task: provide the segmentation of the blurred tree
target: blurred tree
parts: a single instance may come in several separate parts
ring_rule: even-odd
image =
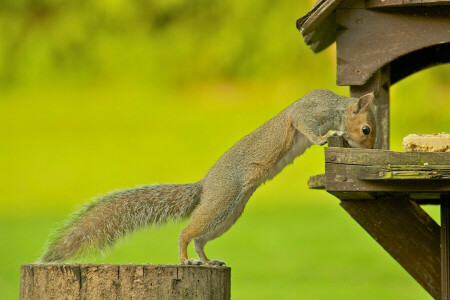
[[[1,61],[0,83],[4,87],[22,83],[36,83],[61,77],[72,78],[76,80],[89,80],[126,73],[136,75],[136,64],[143,76],[163,77],[172,80],[201,80],[207,78],[250,78],[256,76],[275,76],[285,72],[296,73],[295,64],[299,58],[301,40],[294,27],[295,19],[309,8],[304,4],[300,5],[284,0],[279,2],[250,0],[245,2],[234,0],[229,1],[183,0],[84,1],[36,0],[4,0],[0,5],[0,57]]]

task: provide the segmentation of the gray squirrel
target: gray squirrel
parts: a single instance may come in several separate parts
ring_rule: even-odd
[[[190,223],[181,232],[179,238],[179,260],[181,264],[204,264],[221,265],[225,263],[220,260],[211,260],[206,257],[204,247],[207,242],[220,236],[230,228],[241,215],[248,200],[256,189],[267,180],[271,179],[312,145],[324,145],[329,135],[338,135],[344,137],[351,147],[373,148],[376,134],[375,118],[371,108],[374,97],[373,93],[367,94],[359,98],[350,98],[337,95],[328,90],[322,89],[312,91],[286,108],[277,115],[240,140],[219,158],[203,179],[195,183],[150,185],[117,191],[96,199],[74,214],[64,226],[57,230],[40,259],[40,263],[62,262],[80,255],[92,248],[99,250],[112,245],[121,237],[143,227],[166,223],[171,219],[177,220],[191,216]],[[193,240],[199,260],[188,259],[187,246]]]

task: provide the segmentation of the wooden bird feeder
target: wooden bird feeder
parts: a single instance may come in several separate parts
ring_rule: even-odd
[[[420,284],[436,299],[450,299],[450,153],[404,152],[389,151],[389,86],[416,72],[434,65],[450,62],[450,1],[420,0],[322,0],[317,2],[313,9],[297,21],[297,26],[306,42],[316,54],[336,42],[337,56],[337,84],[350,87],[351,96],[357,97],[370,92],[375,92],[374,108],[377,124],[377,137],[375,149],[346,149],[345,141],[336,137],[330,138],[325,153],[325,174],[311,177],[309,183],[310,188],[322,188],[339,198],[344,209]],[[421,208],[422,204],[435,204],[441,206],[441,222],[440,226]]]

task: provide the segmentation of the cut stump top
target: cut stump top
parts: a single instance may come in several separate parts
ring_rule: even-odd
[[[21,278],[20,299],[156,299],[230,299],[230,288],[231,268],[227,267],[207,266],[159,265],[145,264],[141,265],[129,264],[27,264],[21,266]]]

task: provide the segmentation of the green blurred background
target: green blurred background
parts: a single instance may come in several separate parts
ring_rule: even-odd
[[[219,156],[238,140],[307,92],[316,88],[326,88],[348,96],[348,88],[335,86],[335,49],[331,47],[319,55],[312,54],[295,28],[295,20],[309,10],[314,1],[227,0],[109,0],[87,1],[43,0],[1,0],[0,5],[0,235],[0,299],[17,299],[19,291],[19,265],[36,261],[51,230],[78,206],[94,196],[117,189],[151,183],[191,182],[200,179]],[[239,299],[429,299],[428,294],[340,208],[336,199],[322,191],[309,191],[306,184],[308,177],[324,172],[323,147],[313,147],[273,180],[268,182],[255,193],[240,220],[223,236],[207,245],[207,254],[213,258],[224,259],[232,269],[232,298]],[[391,96],[391,149],[401,150],[402,137],[410,133],[427,133],[449,131],[450,66],[442,65],[419,73],[393,86]],[[156,229],[143,230],[119,243],[117,247],[101,256],[89,257],[82,262],[177,264],[177,239],[184,222]],[[439,212],[436,207],[428,207],[429,214],[438,219]]]

